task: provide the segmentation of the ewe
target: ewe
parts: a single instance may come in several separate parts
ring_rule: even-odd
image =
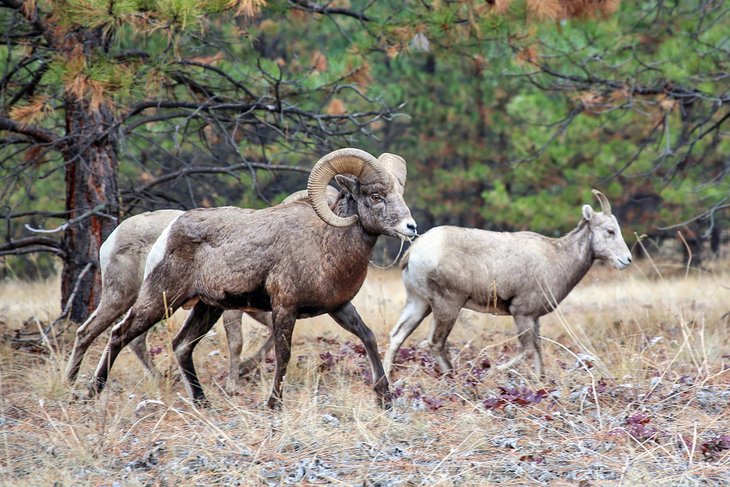
[[[428,344],[443,373],[453,369],[445,345],[461,308],[495,314],[513,316],[522,346],[522,353],[499,368],[511,367],[527,355],[534,355],[536,371],[543,377],[543,362],[539,332],[539,318],[555,309],[587,272],[595,260],[605,260],[619,270],[631,264],[631,255],[606,197],[597,190],[593,190],[602,207],[602,213],[595,213],[589,204],[582,207],[582,220],[575,229],[563,237],[555,239],[530,232],[497,232],[448,226],[433,228],[418,238],[404,258],[402,278],[407,292],[407,300],[396,326],[390,331],[390,343],[384,361],[386,376],[390,377],[394,359],[399,348],[426,316],[433,312],[434,316]]]
[[[101,297],[98,307],[77,330],[73,349],[67,365],[66,374],[67,381],[71,384],[75,382],[85,354],[92,342],[130,308],[137,298],[143,279],[146,259],[153,244],[167,225],[184,212],[179,210],[159,210],[133,216],[123,221],[110,235],[100,248],[100,267],[102,283]],[[240,365],[240,355],[242,347],[241,324],[242,311],[231,310],[225,312],[222,316],[227,338],[229,351],[229,373],[226,388],[229,393],[237,389],[239,375],[248,373],[266,353],[273,342],[270,338],[252,358]],[[129,344],[148,374],[155,378],[160,378],[161,374],[154,365],[147,349],[145,332]],[[269,313],[251,312],[252,317],[271,329]]]
[[[114,328],[90,386],[89,397],[93,397],[103,389],[110,370],[121,349],[163,317],[183,305],[194,306],[192,311],[173,341],[173,347],[186,389],[196,404],[206,404],[206,399],[194,368],[192,353],[197,343],[210,329],[225,309],[242,309],[246,311],[271,311],[276,355],[275,377],[268,405],[273,407],[281,403],[281,385],[291,353],[291,339],[296,319],[328,313],[342,327],[358,336],[365,346],[371,364],[377,397],[386,406],[391,400],[373,333],[365,324],[350,301],[359,290],[365,278],[373,247],[380,234],[409,238],[416,235],[416,225],[403,198],[406,175],[405,161],[397,155],[384,154],[378,159],[359,149],[340,149],[325,156],[313,167],[308,184],[309,202],[300,201],[254,211],[231,207],[191,210],[182,215],[163,231],[151,250],[145,278],[136,301],[124,319]],[[331,208],[325,200],[326,185],[334,177],[343,189]]]
[[[130,308],[137,298],[145,273],[145,264],[153,244],[167,226],[184,212],[180,210],[158,210],[132,216],[120,223],[101,246],[99,256],[102,285],[101,295],[98,307],[77,330],[73,349],[67,366],[66,377],[70,385],[75,382],[82,362],[86,352],[94,340]],[[238,389],[240,376],[250,373],[273,346],[273,338],[271,334],[252,357],[240,364],[242,345],[241,325],[242,311],[230,310],[222,314],[223,325],[226,332],[229,354],[229,371],[226,387],[227,392],[232,393]],[[148,373],[158,379],[161,375],[154,365],[146,346],[146,331],[130,343],[131,348]],[[250,316],[271,330],[270,312],[250,312]],[[306,189],[289,195],[281,204],[307,199]],[[338,192],[335,188],[327,186],[327,201],[334,202]]]

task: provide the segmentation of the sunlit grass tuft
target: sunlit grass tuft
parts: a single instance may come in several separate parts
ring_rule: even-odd
[[[48,323],[58,316],[60,312],[60,278],[56,276],[42,281],[9,280],[5,281],[0,280],[0,325],[13,330],[19,330],[28,320],[37,320],[42,323]]]

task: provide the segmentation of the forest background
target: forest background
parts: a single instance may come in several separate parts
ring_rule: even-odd
[[[521,0],[405,2],[399,1],[211,0],[0,0],[0,276],[39,277],[61,270],[63,312],[79,323],[94,307],[99,292],[98,247],[122,218],[145,210],[228,205],[264,207],[305,186],[308,170],[323,153],[342,146],[358,146],[376,155],[385,151],[400,154],[408,161],[407,201],[422,231],[444,223],[503,230],[532,230],[556,237],[576,225],[581,205],[592,201],[591,188],[598,188],[610,198],[631,246],[645,235],[644,246],[680,231],[695,265],[719,250],[730,215],[730,6],[722,1]]]

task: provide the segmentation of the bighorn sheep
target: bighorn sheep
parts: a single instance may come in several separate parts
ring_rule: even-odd
[[[75,382],[86,351],[94,340],[130,308],[136,299],[143,280],[146,259],[155,240],[172,221],[184,212],[179,210],[159,210],[133,216],[123,221],[104,242],[100,249],[100,268],[102,276],[102,290],[99,305],[82,326],[77,329],[74,346],[67,366],[66,375],[67,380],[71,385]],[[240,356],[242,347],[241,324],[242,311],[230,310],[223,314],[223,322],[228,342],[229,354],[229,373],[225,390],[232,392],[238,388],[238,376],[250,372],[273,345],[273,337],[269,338],[253,356],[241,365]],[[148,373],[155,378],[160,378],[160,373],[154,365],[147,349],[145,331],[129,345]],[[252,317],[271,329],[270,313],[251,312]]]
[[[159,210],[135,215],[123,221],[104,242],[100,249],[100,269],[102,277],[102,289],[99,305],[82,326],[77,329],[74,346],[67,366],[66,377],[70,385],[75,382],[83,359],[91,343],[129,309],[136,299],[143,281],[146,260],[153,244],[167,226],[184,212],[180,210]],[[238,389],[239,377],[252,371],[273,345],[273,334],[269,336],[254,355],[241,364],[240,357],[243,343],[241,332],[241,310],[227,310],[222,316],[229,352],[229,372],[225,390],[231,393]],[[146,331],[130,343],[132,350],[151,376],[159,378],[160,374],[152,361],[146,345]],[[271,330],[270,313],[251,311],[250,316]],[[301,190],[287,197],[281,204],[289,203],[307,198],[306,190]],[[327,200],[334,202],[339,192],[331,186],[327,186]]]
[[[386,376],[390,377],[395,356],[404,341],[431,311],[434,316],[428,344],[442,371],[447,372],[453,368],[445,344],[461,308],[496,314],[513,316],[522,346],[521,354],[499,367],[504,369],[512,366],[528,354],[534,355],[536,371],[543,377],[543,362],[539,333],[539,318],[553,310],[583,277],[596,259],[607,261],[619,270],[631,263],[631,254],[622,237],[618,222],[611,212],[610,204],[605,196],[597,190],[593,190],[602,207],[602,213],[595,213],[589,204],[582,207],[582,220],[575,229],[563,237],[555,239],[530,232],[497,232],[448,226],[437,227],[420,236],[410,248],[404,259],[402,277],[407,293],[406,302],[396,326],[390,331],[390,342],[384,361]]]
[[[89,398],[103,390],[110,370],[121,349],[163,317],[167,309],[172,312],[184,304],[195,306],[172,343],[186,390],[197,405],[205,405],[207,401],[195,371],[192,357],[193,349],[225,309],[242,309],[248,311],[272,311],[276,358],[275,376],[268,406],[281,405],[281,385],[290,356],[291,339],[296,319],[328,313],[342,327],[358,336],[366,348],[372,369],[375,391],[382,404],[389,405],[390,394],[372,331],[366,326],[350,301],[359,290],[366,276],[369,258],[378,236],[382,234],[406,238],[416,236],[416,225],[403,198],[406,175],[405,161],[399,156],[384,153],[378,159],[359,149],[340,149],[321,158],[311,172],[307,187],[311,204],[301,201],[253,211],[230,207],[191,210],[178,217],[155,242],[147,263],[149,273],[144,280],[138,298],[124,319],[114,327],[90,385]],[[334,205],[327,205],[324,189],[334,176],[342,189]]]

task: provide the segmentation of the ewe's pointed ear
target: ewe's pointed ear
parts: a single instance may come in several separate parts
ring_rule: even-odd
[[[594,215],[594,211],[590,205],[587,204],[582,207],[582,213],[583,217],[586,221],[590,221],[593,217]]]
[[[352,194],[358,194],[360,187],[359,181],[355,178],[339,174],[335,176],[336,182],[345,190]]]

